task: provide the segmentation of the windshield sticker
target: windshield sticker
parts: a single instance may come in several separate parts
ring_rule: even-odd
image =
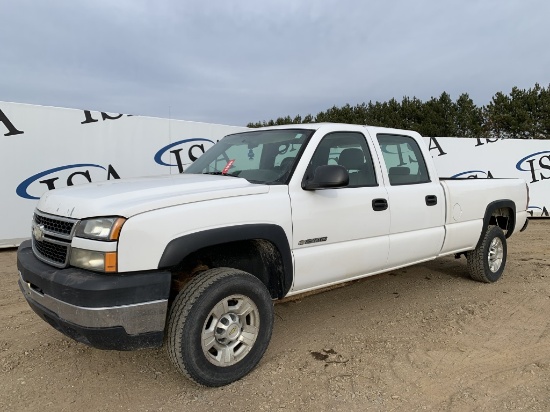
[[[231,159],[226,165],[222,171],[222,175],[228,174],[227,173],[232,166],[235,161],[235,159]]]

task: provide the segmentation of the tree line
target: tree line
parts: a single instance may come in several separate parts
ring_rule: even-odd
[[[341,107],[334,106],[313,116],[309,114],[303,117],[299,115],[282,117],[273,120],[248,123],[248,127],[259,127],[288,124],[323,122],[349,123],[414,130],[427,137],[448,136],[481,138],[550,139],[550,84],[546,89],[538,84],[526,90],[514,86],[508,95],[498,91],[486,106],[477,107],[467,93],[463,93],[454,102],[446,91],[437,98],[433,97],[426,102],[416,98],[404,97],[400,102],[393,98],[386,102],[371,102],[354,105],[347,104]]]

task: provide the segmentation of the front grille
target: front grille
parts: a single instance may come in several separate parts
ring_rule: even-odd
[[[44,258],[51,262],[54,262],[60,264],[65,265],[67,257],[69,245],[64,245],[52,243],[46,240],[41,242],[34,240],[34,245],[36,252]]]
[[[42,225],[46,231],[58,234],[69,236],[71,235],[75,222],[63,219],[64,220],[47,217],[43,215],[35,213],[34,220],[38,225]]]
[[[71,240],[78,221],[74,219],[67,218],[51,215],[47,215],[37,210],[34,215],[32,238],[33,251],[37,258],[47,263],[57,267],[63,268],[67,266],[69,261]]]

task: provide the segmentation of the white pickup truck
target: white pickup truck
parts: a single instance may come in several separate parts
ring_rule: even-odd
[[[521,179],[439,179],[422,136],[410,131],[344,124],[309,124],[264,128],[226,136],[191,165],[183,174],[96,183],[49,191],[40,200],[32,221],[32,239],[23,243],[18,252],[19,286],[32,309],[52,326],[73,339],[98,348],[124,350],[161,346],[165,340],[170,358],[179,370],[200,385],[222,386],[243,377],[257,365],[269,344],[273,323],[273,301],[451,254],[466,255],[471,278],[485,283],[499,280],[506,264],[506,238],[527,226],[528,185]]]

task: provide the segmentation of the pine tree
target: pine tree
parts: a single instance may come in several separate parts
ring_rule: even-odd
[[[275,125],[320,122],[348,123],[399,128],[414,130],[425,136],[452,136],[478,138],[483,137],[503,138],[542,139],[550,138],[550,84],[546,89],[538,84],[527,90],[514,87],[508,96],[498,91],[485,107],[477,107],[467,93],[462,93],[454,103],[449,94],[444,92],[437,98],[433,97],[425,103],[415,97],[411,98],[405,96],[400,103],[393,98],[386,102],[371,101],[353,106],[347,104],[341,107],[334,106],[313,116],[309,114],[302,118],[301,115],[280,117],[274,120],[249,123],[247,127],[261,127]]]

